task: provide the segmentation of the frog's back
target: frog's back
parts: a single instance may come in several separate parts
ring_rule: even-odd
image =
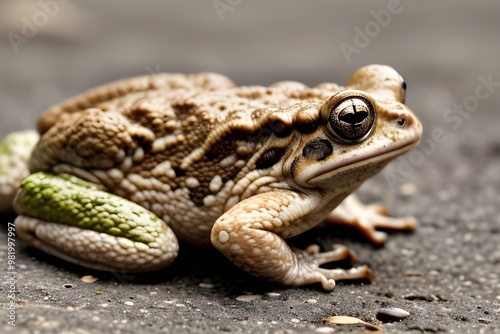
[[[151,75],[141,76],[121,80],[103,85],[93,89],[85,93],[69,99],[48,109],[39,120],[38,125],[38,129],[40,133],[44,133],[55,124],[71,114],[90,108],[98,107],[102,104],[108,104],[118,100],[130,100],[130,97],[158,90],[177,92],[189,91],[193,92],[198,91],[211,91],[230,88],[235,86],[233,82],[225,76],[213,73],[183,74],[160,73]]]

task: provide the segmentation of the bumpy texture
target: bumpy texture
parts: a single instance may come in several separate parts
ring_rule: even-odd
[[[14,195],[22,180],[29,175],[29,171],[27,163],[32,151],[38,140],[39,136],[37,132],[32,130],[18,132],[8,135],[0,144],[0,212],[10,212]]]
[[[22,183],[15,202],[17,211],[25,215],[36,215],[43,216],[45,220],[79,227],[85,229],[124,237],[132,241],[143,243],[147,245],[152,243],[159,237],[161,233],[165,233],[165,226],[155,215],[136,204],[114,195],[99,190],[94,186],[73,177],[69,180],[43,173],[35,173],[26,178]]]

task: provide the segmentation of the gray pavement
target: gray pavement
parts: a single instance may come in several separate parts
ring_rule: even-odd
[[[366,325],[342,326],[323,322],[329,316],[351,316],[381,327],[387,333],[500,333],[500,70],[499,3],[491,1],[362,1],[358,2],[242,1],[184,1],[174,5],[156,1],[74,1],[68,2],[11,0],[0,3],[0,138],[13,131],[32,127],[45,108],[96,85],[124,77],[157,72],[183,72],[214,71],[228,75],[239,84],[268,84],[280,80],[297,80],[311,85],[326,81],[343,83],[356,68],[371,63],[387,63],[402,72],[408,84],[407,104],[421,117],[425,131],[423,143],[412,153],[392,163],[386,170],[362,187],[358,193],[367,202],[384,200],[394,215],[416,215],[421,226],[414,233],[391,233],[385,247],[373,247],[356,232],[337,228],[315,229],[292,241],[297,245],[320,244],[325,249],[341,243],[356,251],[359,264],[368,264],[375,272],[375,282],[340,283],[332,293],[324,293],[319,286],[288,288],[262,281],[245,274],[216,252],[208,252],[182,245],[180,256],[170,268],[154,273],[139,275],[97,272],[63,262],[24,245],[16,238],[16,327],[8,326],[9,274],[7,268],[7,225],[14,217],[2,216],[0,259],[2,277],[0,331],[6,333],[324,333],[362,333],[368,331]],[[384,323],[376,318],[378,310],[390,307],[402,308],[411,314],[405,320]],[[81,280],[87,274],[99,279],[91,284]],[[27,20],[35,27],[30,31],[25,27]]]

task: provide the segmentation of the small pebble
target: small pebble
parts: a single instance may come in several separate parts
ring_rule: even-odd
[[[290,320],[292,321],[290,322],[295,323],[300,323],[300,320],[295,318],[294,318]]]
[[[328,317],[323,320],[324,322],[332,324],[351,324],[366,323],[360,319],[354,317],[346,316],[330,316],[332,317]]]
[[[323,320],[324,323],[337,325],[344,326],[358,325],[360,324],[364,326],[371,334],[382,334],[384,333],[383,328],[380,327],[363,321],[360,319],[354,317],[346,316],[331,316],[324,319]]]
[[[215,285],[211,283],[200,283],[198,286],[202,288],[209,289],[211,289],[215,287]]]
[[[71,284],[64,284],[63,286],[66,288],[71,288],[74,286]]]
[[[241,295],[235,298],[236,300],[246,302],[257,300],[262,298],[262,296],[257,294],[244,294],[246,295]]]
[[[376,318],[381,321],[386,323],[389,322],[393,322],[402,320],[410,316],[410,313],[405,310],[398,308],[392,307],[394,308],[386,308],[380,309],[377,311]]]
[[[304,300],[304,303],[315,303],[319,302],[315,299],[307,299],[309,300]]]
[[[124,304],[129,306],[133,306],[135,304],[133,302],[129,301],[125,301]]]
[[[280,293],[274,292],[269,292],[265,294],[270,297],[275,297],[280,296]]]
[[[82,277],[81,278],[80,280],[86,283],[93,283],[98,280],[98,278],[91,275],[86,275]]]
[[[319,327],[315,329],[316,334],[317,333],[326,334],[334,333],[335,331],[335,329],[331,327]]]

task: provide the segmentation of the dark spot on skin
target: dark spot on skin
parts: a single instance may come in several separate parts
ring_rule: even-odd
[[[210,194],[210,191],[206,188],[201,188],[203,189],[198,189],[190,191],[189,196],[191,200],[194,204],[196,207],[200,207],[204,206],[204,204],[203,200],[206,196]]]
[[[257,160],[256,164],[256,168],[259,169],[265,169],[270,167],[274,165],[281,160],[286,151],[286,148],[275,147],[277,148],[272,148],[264,152],[261,157]]]
[[[202,177],[197,177],[201,184],[195,188],[189,188],[189,197],[196,207],[203,207],[204,205],[203,199],[208,195],[212,195],[216,193],[212,192],[209,188],[210,182],[213,178],[213,174],[207,173],[205,174],[209,176],[205,179]],[[242,168],[233,166],[223,170],[218,170],[218,174],[222,176],[222,182],[225,183],[236,178]]]
[[[287,137],[291,132],[293,130],[281,121],[277,120],[275,120],[268,123],[265,127],[265,128],[269,128],[273,134],[277,136],[278,138],[282,138]]]
[[[298,163],[299,165],[300,158],[298,157],[296,157],[293,161],[291,165],[290,170],[292,177],[295,177],[296,170],[297,168]]]
[[[299,132],[304,133],[311,133],[315,131],[318,127],[318,122],[314,122],[310,123],[305,123],[303,124],[299,123],[295,124],[295,126]]]
[[[185,171],[178,167],[174,167],[173,169],[176,175],[176,177],[181,177],[185,175]]]
[[[152,141],[147,137],[141,134],[132,134],[131,136],[136,143],[146,152],[150,150],[152,146]]]
[[[315,138],[309,142],[305,145],[302,151],[304,158],[310,159],[314,159],[318,161],[324,160],[330,155],[331,155],[333,151],[333,147],[330,141],[324,138]]]
[[[242,169],[237,167],[233,167],[225,173],[224,174],[222,178],[223,183],[225,183],[230,180],[233,180],[238,174],[241,170]]]

